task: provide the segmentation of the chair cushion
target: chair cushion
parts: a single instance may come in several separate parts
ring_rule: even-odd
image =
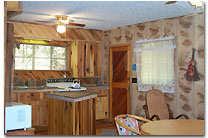
[[[138,122],[136,119],[128,117],[124,118],[126,119],[119,119],[120,122],[136,130],[137,131],[139,131]],[[138,135],[126,129],[121,126],[119,126],[119,130],[121,135]]]

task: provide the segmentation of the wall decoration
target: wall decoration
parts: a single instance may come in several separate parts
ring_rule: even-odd
[[[193,47],[192,52],[192,58],[189,62],[188,67],[188,69],[184,76],[185,76],[186,80],[192,81],[196,81],[200,80],[199,75],[196,68],[196,64],[197,64],[196,60],[194,60],[195,49]]]

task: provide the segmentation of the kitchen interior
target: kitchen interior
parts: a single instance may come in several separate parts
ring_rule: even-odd
[[[204,40],[204,8],[196,8],[187,1],[181,2],[173,2],[169,4],[165,1],[152,3],[139,1],[133,2],[75,2],[69,1],[65,2],[37,1],[4,1],[4,25],[5,73],[5,91],[4,95],[5,113],[4,135],[11,135],[110,135],[119,135],[118,124],[115,123],[115,117],[122,114],[129,114],[147,118],[147,115],[143,107],[146,103],[146,92],[140,90],[138,74],[137,57],[135,50],[138,40],[148,40],[165,38],[166,39],[175,39],[176,47],[174,58],[174,70],[173,77],[174,81],[173,92],[169,93],[164,93],[165,100],[169,104],[174,116],[181,114],[185,114],[192,120],[204,120],[204,60],[204,50],[205,45]],[[178,8],[178,13],[161,17],[154,18],[154,14],[144,21],[121,22],[120,24],[115,21],[107,22],[104,17],[102,20],[97,14],[101,11],[103,12],[110,7],[109,11],[117,9],[115,13],[124,13],[118,9],[128,10],[128,7],[137,9],[134,5],[138,3],[147,7],[155,5],[163,7],[164,12],[170,6],[170,11]],[[195,57],[199,79],[188,81],[184,75],[186,73],[189,61],[193,55],[195,49],[196,52]],[[90,5],[99,11],[91,16]],[[153,90],[159,86],[151,85]],[[117,4],[118,8],[110,9]],[[55,11],[63,6],[63,10]],[[129,19],[137,14],[135,12]],[[72,7],[71,11],[67,6]],[[150,15],[145,12],[145,16]],[[13,117],[15,113],[18,117]],[[109,16],[108,20],[113,19]],[[124,19],[129,20],[126,16]],[[53,6],[57,4],[57,8]],[[89,13],[85,14],[85,10]],[[63,24],[67,21],[67,25]]]

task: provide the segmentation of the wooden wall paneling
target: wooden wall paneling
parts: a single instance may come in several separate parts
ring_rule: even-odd
[[[81,41],[79,40],[86,41],[92,41],[101,42],[102,40],[102,31],[97,30],[93,30],[73,28],[67,28],[66,34],[65,36],[58,33],[57,34],[56,27],[54,26],[37,24],[33,23],[20,22],[14,21],[9,21],[12,22],[14,25],[14,36],[19,38],[23,38],[40,39],[48,40],[67,41],[77,41],[75,40]]]
[[[28,79],[30,78],[32,80],[44,80],[48,78],[62,78],[64,73],[68,78],[70,75],[70,71],[66,70],[62,70],[58,71],[54,70],[14,70],[13,73],[14,71],[14,76],[15,76],[23,80],[24,81],[30,80]]]
[[[108,31],[103,31],[103,46],[102,44],[103,50],[102,57],[101,57],[103,65],[102,66],[102,71],[103,83],[105,84],[109,84],[109,67],[108,69],[109,65],[109,46],[111,45],[112,31],[110,30],[106,30]]]
[[[70,44],[67,48],[66,57],[67,55],[67,69],[69,72],[70,73],[69,76],[71,75],[71,42]]]

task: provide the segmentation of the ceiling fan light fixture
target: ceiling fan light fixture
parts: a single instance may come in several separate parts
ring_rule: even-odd
[[[59,25],[57,25],[57,32],[62,33],[66,32],[66,26],[61,24]]]
[[[202,7],[203,9],[203,1],[199,0],[190,0],[189,3],[197,8],[198,7]]]

